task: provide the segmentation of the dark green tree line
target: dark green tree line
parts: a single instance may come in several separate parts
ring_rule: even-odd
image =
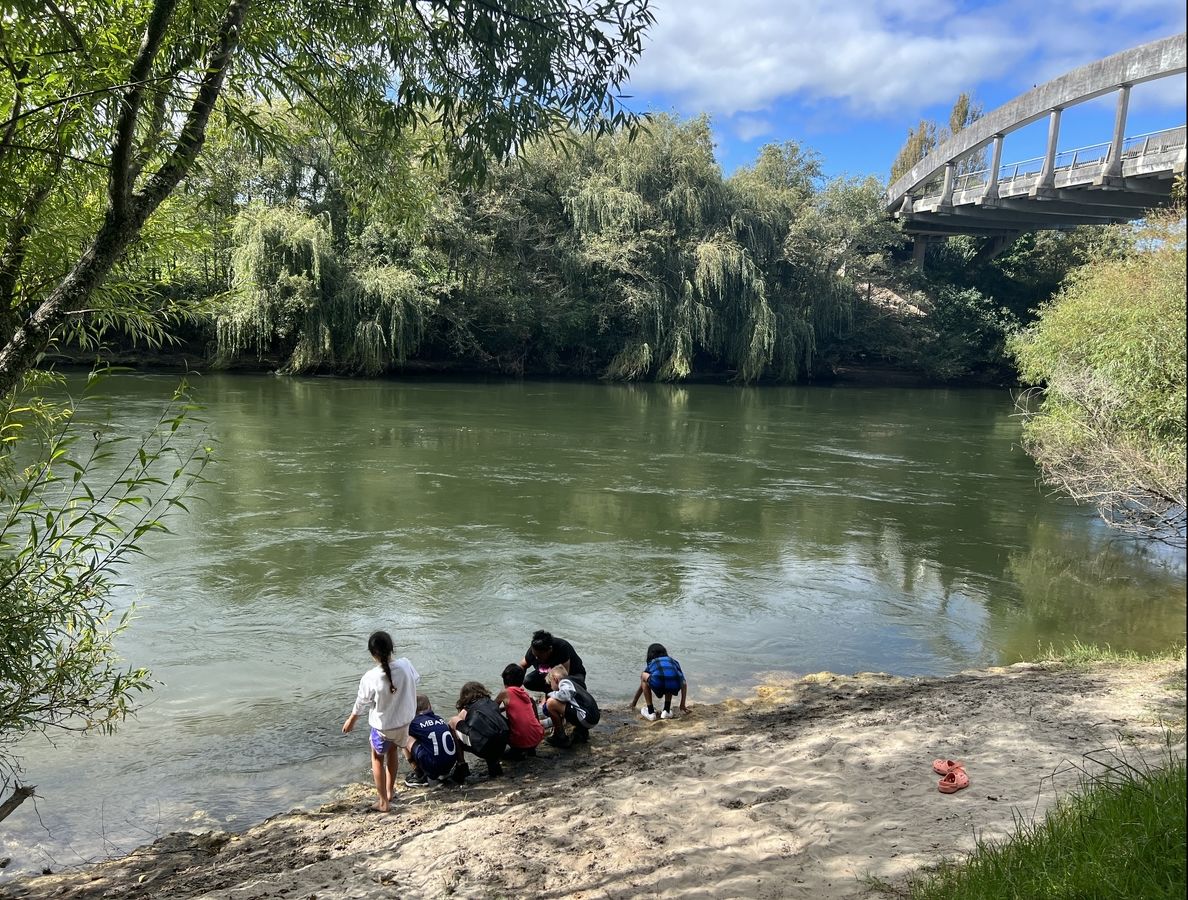
[[[288,371],[338,370],[374,373],[399,364],[413,354],[513,372],[529,370],[628,379],[681,380],[699,371],[725,371],[744,383],[765,378],[796,380],[818,367],[820,347],[844,335],[860,284],[891,271],[887,250],[898,242],[897,229],[880,213],[878,184],[872,179],[825,182],[816,156],[793,143],[765,148],[755,164],[725,179],[714,159],[709,122],[705,117],[683,122],[660,116],[641,133],[624,132],[557,145],[541,141],[524,146],[514,161],[492,168],[484,185],[458,187],[445,172],[406,171],[402,189],[417,200],[397,210],[351,201],[344,219],[309,199],[245,205],[239,215],[233,260],[234,290],[217,314],[219,352],[226,359],[247,352],[280,354]],[[289,171],[284,161],[267,161],[261,168]]]
[[[98,0],[62,6],[30,0],[7,0],[0,10],[0,203],[8,214],[0,224],[0,392],[8,392],[58,335],[74,323],[107,320],[145,332],[154,328],[152,309],[113,287],[130,254],[161,243],[145,241],[145,231],[168,219],[168,202],[199,159],[213,116],[227,119],[247,140],[266,146],[287,142],[260,113],[262,99],[301,100],[360,155],[383,154],[391,141],[419,128],[435,137],[422,151],[429,160],[449,160],[456,175],[476,174],[529,139],[566,128],[608,130],[631,122],[614,93],[641,49],[643,32],[652,20],[645,0],[364,0],[346,5],[318,0]]]

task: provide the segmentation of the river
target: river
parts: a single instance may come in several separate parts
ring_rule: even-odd
[[[383,626],[417,667],[438,709],[451,709],[462,680],[498,685],[501,667],[522,657],[532,630],[542,626],[572,641],[587,663],[590,689],[608,706],[627,703],[649,642],[663,641],[689,674],[693,704],[747,693],[762,679],[829,670],[939,675],[1036,656],[1038,648],[1077,639],[1148,652],[1185,641],[1184,553],[1136,545],[1107,531],[1090,511],[1049,495],[1023,451],[1010,395],[1001,391],[840,387],[803,388],[356,380],[204,375],[193,381],[218,457],[197,503],[124,572],[120,604],[136,603],[136,619],[119,644],[128,662],[150,667],[161,684],[116,736],[36,738],[20,745],[27,777],[41,795],[0,825],[0,857],[13,857],[3,875],[71,865],[129,849],[177,828],[238,828],[294,805],[319,803],[347,781],[368,779],[365,730],[340,735],[360,675],[369,665],[366,635]],[[136,434],[154,420],[177,378],[122,374],[80,416]]]

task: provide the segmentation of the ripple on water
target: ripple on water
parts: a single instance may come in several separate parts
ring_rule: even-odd
[[[365,636],[386,627],[423,676],[422,689],[448,710],[462,681],[475,677],[494,687],[504,664],[521,658],[532,630],[543,627],[572,640],[588,666],[591,691],[611,704],[624,703],[636,686],[647,643],[663,641],[689,672],[694,703],[750,691],[758,673],[879,670],[902,674],[943,674],[996,660],[1000,651],[1060,638],[1065,623],[1113,629],[1122,641],[1183,632],[1185,564],[1127,552],[1101,533],[1090,513],[1057,502],[1036,488],[1034,468],[1020,454],[1010,397],[958,392],[679,389],[577,385],[473,385],[209,376],[206,415],[222,442],[200,505],[122,574],[121,602],[140,599],[137,620],[119,641],[128,662],[149,665],[163,683],[142,713],[111,738],[37,746],[26,755],[48,795],[37,807],[51,834],[7,820],[4,853],[15,858],[8,874],[48,861],[28,849],[39,844],[60,859],[121,849],[187,823],[244,824],[368,775],[365,728],[345,737],[339,731],[369,660]],[[129,434],[156,413],[162,380],[121,383],[110,413]]]

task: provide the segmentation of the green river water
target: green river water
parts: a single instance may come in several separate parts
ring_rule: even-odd
[[[149,666],[163,683],[115,737],[39,739],[21,745],[28,779],[42,795],[0,826],[0,856],[14,857],[6,875],[118,853],[180,827],[238,828],[294,805],[320,802],[348,780],[367,778],[366,730],[340,735],[360,675],[368,666],[367,633],[384,626],[417,667],[437,707],[450,709],[462,680],[477,679],[497,687],[502,666],[523,656],[531,632],[540,626],[572,641],[587,663],[590,688],[606,707],[626,706],[650,641],[663,641],[689,674],[692,703],[745,694],[762,679],[827,670],[941,675],[1035,656],[1038,647],[1077,639],[1145,651],[1182,643],[1186,634],[1184,553],[1138,546],[1107,531],[1090,511],[1048,495],[1019,444],[1019,424],[1008,392],[844,387],[767,388],[549,383],[412,382],[207,375],[193,381],[218,452],[200,501],[126,571],[121,602],[137,602],[137,619],[119,646],[130,663]],[[169,376],[127,375],[109,381],[106,400],[84,408],[83,419],[109,418],[131,434],[148,427],[177,380]]]

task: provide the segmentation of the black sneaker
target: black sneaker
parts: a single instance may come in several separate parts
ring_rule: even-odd
[[[428,786],[431,780],[423,773],[418,770],[414,770],[408,774],[404,780],[405,785],[411,787],[417,787]]]
[[[560,748],[567,748],[571,745],[571,741],[568,735],[556,732],[549,736],[546,740],[549,745]]]
[[[589,739],[589,729],[583,726],[575,726],[572,733],[572,743],[588,743]]]
[[[460,763],[455,766],[450,778],[456,784],[464,784],[467,778],[470,774],[470,769],[467,763]]]

